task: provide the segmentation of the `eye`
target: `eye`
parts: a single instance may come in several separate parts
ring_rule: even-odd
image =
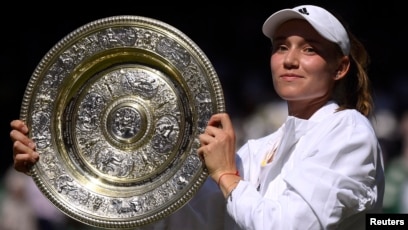
[[[306,47],[302,50],[307,54],[312,54],[316,53],[316,51],[313,47],[309,46]]]
[[[273,45],[272,50],[273,53],[278,52],[282,52],[288,50],[288,47],[282,44],[275,44],[277,45]]]

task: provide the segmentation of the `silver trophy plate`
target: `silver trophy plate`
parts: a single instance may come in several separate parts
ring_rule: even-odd
[[[222,89],[217,75],[212,65],[200,48],[184,34],[170,25],[150,18],[126,15],[104,18],[89,23],[75,30],[62,39],[45,55],[32,74],[25,92],[21,108],[21,118],[30,127],[30,136],[36,143],[41,160],[30,170],[33,179],[43,194],[58,208],[68,216],[86,224],[98,227],[121,229],[142,226],[162,219],[180,208],[190,200],[206,179],[208,175],[196,152],[199,146],[198,135],[203,132],[211,114],[224,111],[225,107]]]

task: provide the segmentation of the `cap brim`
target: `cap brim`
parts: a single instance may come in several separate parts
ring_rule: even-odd
[[[275,31],[277,28],[279,26],[284,22],[291,19],[306,19],[302,14],[294,10],[290,9],[285,9],[277,12],[271,15],[264,23],[262,29],[264,35],[272,39]]]

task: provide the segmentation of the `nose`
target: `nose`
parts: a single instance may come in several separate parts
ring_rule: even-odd
[[[293,68],[297,68],[299,64],[298,55],[297,51],[293,49],[289,49],[286,53],[284,59],[284,67],[289,69]]]

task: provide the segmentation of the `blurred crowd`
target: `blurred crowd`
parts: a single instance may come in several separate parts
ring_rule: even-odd
[[[2,183],[0,201],[0,229],[3,230],[92,230],[94,228],[75,221],[64,214],[53,205],[40,191],[32,178],[11,168],[9,168],[4,176]]]

